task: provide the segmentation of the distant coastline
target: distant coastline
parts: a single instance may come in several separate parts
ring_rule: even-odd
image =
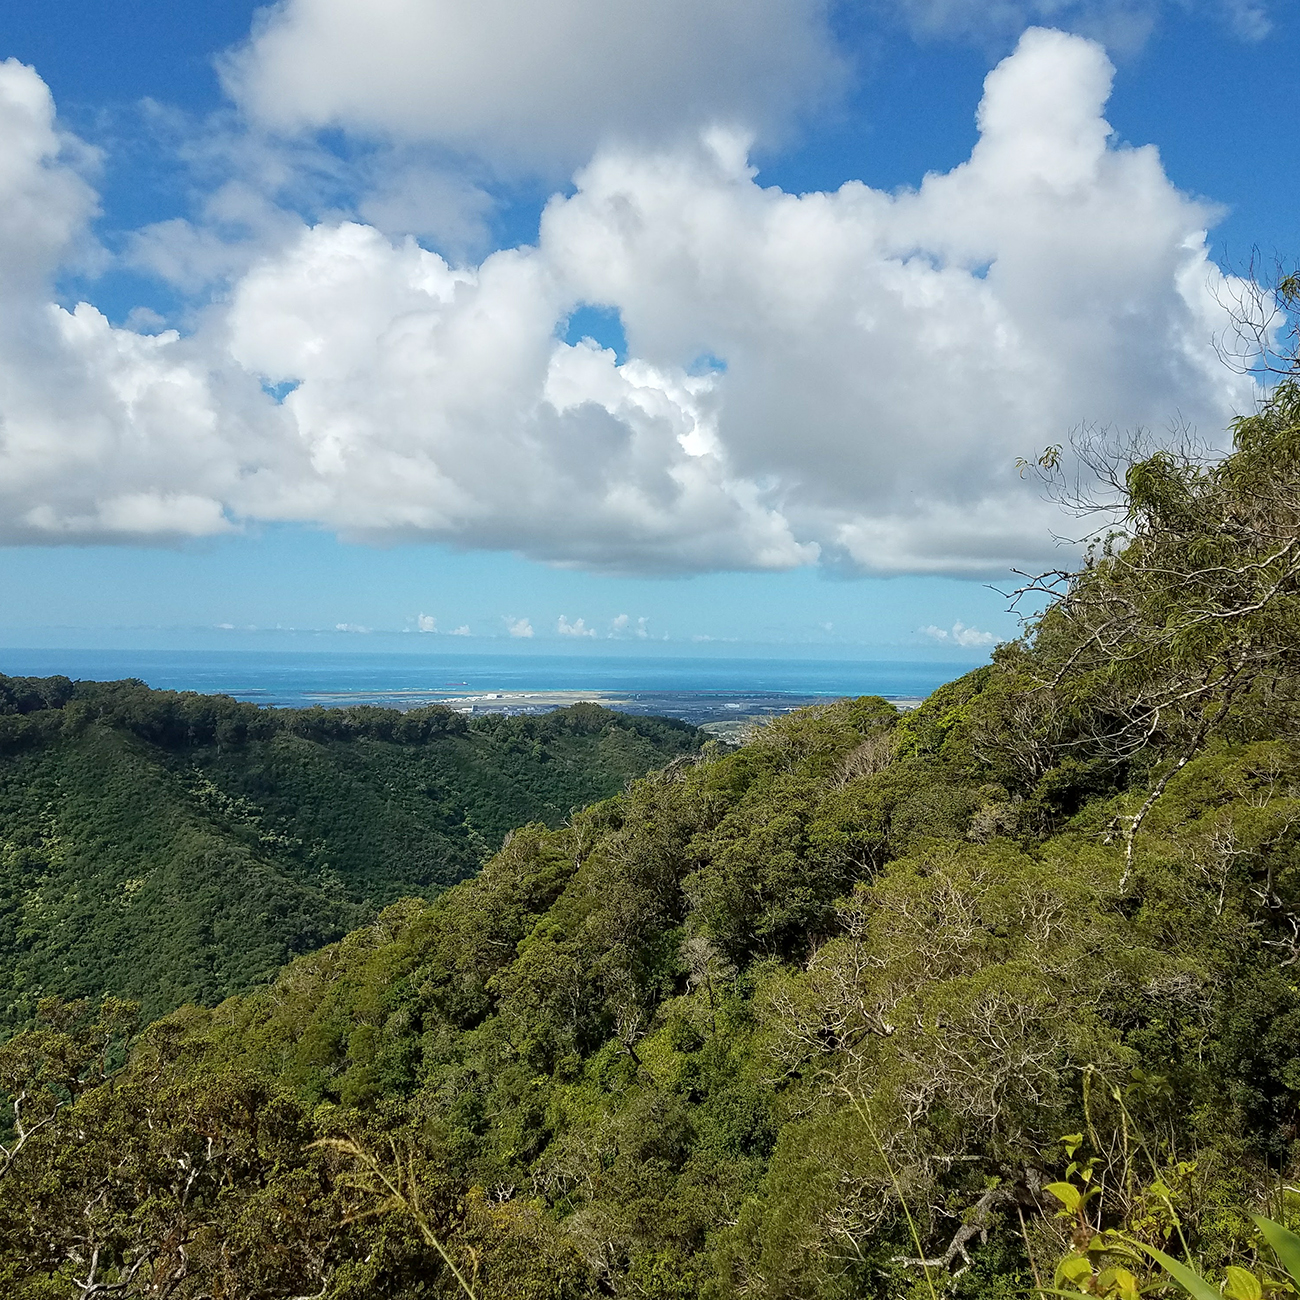
[[[790,692],[719,691],[675,691],[640,692],[589,690],[541,690],[487,691],[462,695],[406,690],[386,692],[314,692],[304,695],[305,706],[340,707],[366,703],[405,711],[435,702],[469,715],[499,713],[513,716],[542,714],[584,701],[626,713],[676,718],[691,722],[719,737],[734,741],[742,740],[765,718],[842,697],[822,694],[802,695]],[[923,696],[885,696],[903,711],[918,706]]]
[[[278,707],[338,707],[374,705],[405,710],[437,703],[469,713],[537,714],[586,699],[625,712],[681,718],[733,739],[758,719],[848,695],[878,694],[905,708],[977,665],[973,662],[686,658],[665,657],[477,654],[422,656],[412,654],[39,648],[0,650],[0,673],[18,676],[65,676],[86,681],[136,677],[155,688],[229,695],[244,701]]]

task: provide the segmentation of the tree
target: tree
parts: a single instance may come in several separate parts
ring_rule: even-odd
[[[11,1171],[26,1146],[59,1119],[61,1112],[86,1091],[104,1082],[110,1076],[117,1054],[123,1051],[137,1024],[138,1004],[106,997],[93,1018],[85,1002],[69,1002],[53,997],[40,1001],[35,1025],[0,1046],[0,1097],[8,1101],[8,1141],[0,1144],[0,1179]]]
[[[1035,701],[1033,731],[1049,737],[1056,760],[1071,754],[1124,765],[1142,756],[1169,760],[1139,809],[1128,818],[1124,830],[1129,862],[1137,830],[1173,775],[1198,752],[1212,733],[1228,731],[1248,698],[1254,722],[1292,729],[1297,717],[1293,683],[1300,658],[1300,359],[1293,350],[1275,368],[1283,372],[1256,412],[1233,421],[1233,452],[1218,460],[1188,440],[1175,447],[1152,448],[1141,436],[1124,443],[1083,438],[1075,446],[1089,477],[1111,493],[1084,491],[1067,483],[1058,447],[1043,454],[1037,465],[1056,495],[1083,515],[1113,512],[1115,525],[1093,541],[1082,569],[1032,576],[1015,596],[1048,598],[1050,608],[1034,628],[1033,653],[1025,657],[1025,695]],[[1275,291],[1276,310],[1288,319],[1300,306],[1300,279],[1282,278]]]

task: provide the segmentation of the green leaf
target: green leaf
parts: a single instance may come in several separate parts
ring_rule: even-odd
[[[1263,1292],[1261,1283],[1254,1275],[1243,1269],[1236,1266],[1228,1266],[1226,1270],[1226,1282],[1223,1293],[1226,1300],[1262,1300]]]
[[[1115,1300],[1139,1300],[1140,1292],[1137,1279],[1131,1271],[1118,1266],[1112,1266],[1102,1271],[1098,1278],[1098,1289],[1100,1294],[1115,1297]]]
[[[1078,1284],[1094,1276],[1091,1264],[1087,1258],[1081,1255],[1069,1255],[1060,1262],[1055,1270],[1054,1281],[1059,1284],[1063,1282]]]
[[[1274,1251],[1293,1281],[1300,1283],[1300,1237],[1272,1220],[1252,1214],[1251,1218]]]
[[[1073,1214],[1078,1211],[1082,1198],[1078,1189],[1073,1185],[1067,1182],[1054,1182],[1046,1185],[1045,1189],[1061,1202],[1067,1214]]]
[[[1142,1253],[1143,1247],[1134,1248],[1139,1244],[1132,1243],[1115,1231],[1108,1231],[1103,1234],[1095,1235],[1089,1246],[1090,1251],[1101,1250],[1108,1254],[1145,1264]]]
[[[1220,1291],[1192,1269],[1153,1247],[1143,1246],[1144,1250],[1158,1262],[1180,1287],[1196,1300],[1223,1300]]]

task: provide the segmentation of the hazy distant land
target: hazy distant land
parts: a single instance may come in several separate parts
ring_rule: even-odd
[[[771,691],[637,691],[552,689],[484,691],[462,694],[416,690],[312,692],[304,694],[304,704],[334,707],[367,703],[406,711],[436,702],[466,714],[501,713],[512,715],[537,715],[585,701],[626,713],[683,719],[722,739],[741,741],[755,724],[767,718],[811,705],[829,703],[833,697],[821,694],[799,694]],[[918,706],[921,696],[887,696],[896,707],[906,710]]]

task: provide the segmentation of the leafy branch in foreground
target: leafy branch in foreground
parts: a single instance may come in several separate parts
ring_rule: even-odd
[[[1033,653],[1022,655],[1023,691],[1034,703],[1035,723],[1049,732],[1054,757],[1071,754],[1120,767],[1155,757],[1165,764],[1140,806],[1122,822],[1129,869],[1135,836],[1172,777],[1217,733],[1228,732],[1243,700],[1252,700],[1255,726],[1296,711],[1294,680],[1300,657],[1300,377],[1295,360],[1257,412],[1234,421],[1234,452],[1215,461],[1189,443],[1172,449],[1083,441],[1075,447],[1091,478],[1114,487],[1109,505],[1068,486],[1059,455],[1045,453],[1039,467],[1056,496],[1081,514],[1112,507],[1119,515],[1116,528],[1096,540],[1081,569],[1031,576],[1013,595],[1014,602],[1045,598],[1050,606],[1035,628]]]
[[[475,1293],[432,1225],[415,1165],[414,1152],[400,1152],[396,1142],[390,1139],[392,1161],[386,1168],[371,1151],[355,1140],[350,1138],[321,1138],[312,1146],[333,1151],[354,1161],[356,1169],[339,1177],[340,1184],[353,1188],[374,1201],[370,1206],[351,1215],[350,1221],[393,1213],[403,1214],[414,1224],[425,1242],[436,1250],[469,1300],[477,1300]]]
[[[1251,1214],[1250,1218],[1277,1258],[1278,1268],[1255,1271],[1227,1264],[1222,1285],[1211,1283],[1204,1274],[1155,1247],[1129,1239],[1119,1232],[1099,1233],[1090,1240],[1086,1250],[1068,1257],[1057,1269],[1056,1282],[1078,1282],[1076,1290],[1040,1287],[1036,1290],[1042,1295],[1069,1297],[1089,1295],[1108,1300],[1136,1300],[1140,1294],[1156,1289],[1164,1290],[1167,1280],[1195,1300],[1262,1300],[1263,1295],[1288,1296],[1300,1295],[1300,1236],[1267,1217]],[[1092,1262],[1092,1257],[1123,1258],[1137,1264],[1140,1251],[1156,1262],[1167,1276],[1143,1287],[1134,1272],[1119,1263],[1108,1262],[1098,1269]],[[1285,1282],[1275,1274],[1284,1273]]]
[[[1194,1162],[1180,1162],[1162,1170],[1125,1103],[1123,1092],[1113,1084],[1107,1088],[1122,1117],[1126,1136],[1150,1164],[1151,1178],[1138,1197],[1132,1195],[1132,1170],[1127,1161],[1118,1181],[1121,1189],[1128,1183],[1128,1195],[1120,1195],[1126,1211],[1119,1227],[1103,1227],[1104,1168],[1098,1157],[1079,1158],[1085,1135],[1079,1132],[1060,1139],[1070,1160],[1063,1178],[1044,1187],[1061,1205],[1056,1217],[1071,1226],[1071,1251],[1056,1264],[1053,1287],[1036,1286],[1037,1294],[1068,1297],[1087,1295],[1107,1300],[1133,1300],[1150,1291],[1164,1292],[1169,1284],[1198,1300],[1260,1300],[1266,1294],[1300,1296],[1300,1237],[1275,1220],[1254,1213],[1247,1214],[1277,1259],[1276,1267],[1257,1259],[1253,1269],[1227,1263],[1222,1284],[1213,1284],[1192,1262],[1192,1253],[1177,1205],[1179,1194],[1174,1188],[1197,1170]],[[1185,1259],[1179,1260],[1161,1248],[1172,1234],[1177,1236]],[[1149,1273],[1153,1261],[1163,1273],[1143,1282],[1139,1275]],[[1095,1074],[1085,1071],[1085,1090]]]
[[[61,1112],[82,1093],[104,1082],[113,1070],[115,1054],[122,1050],[136,1028],[138,1004],[107,997],[92,1018],[84,1001],[71,1003],[48,997],[39,1004],[36,1026],[0,1045],[0,1097],[7,1096],[9,1105],[8,1134],[0,1146],[0,1178],[8,1173],[26,1145],[57,1120]]]

